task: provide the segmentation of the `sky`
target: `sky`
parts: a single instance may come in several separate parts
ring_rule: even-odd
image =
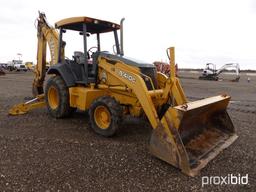
[[[0,5],[0,62],[5,62],[18,58],[17,53],[21,53],[23,61],[31,61],[36,62],[37,43],[36,30],[34,24],[39,10],[45,13],[50,24],[54,25],[55,22],[64,18],[78,16],[87,16],[119,23],[121,18],[125,17],[124,28],[124,55],[149,62],[160,61],[168,61],[166,54],[166,49],[171,46],[174,46],[176,51],[176,61],[180,68],[203,68],[206,63],[215,63],[218,68],[226,63],[235,62],[240,64],[241,69],[256,69],[256,0],[250,0],[147,0],[136,1],[130,0],[74,0],[70,1],[62,0],[1,0]],[[105,43],[112,44],[112,40],[107,39]]]

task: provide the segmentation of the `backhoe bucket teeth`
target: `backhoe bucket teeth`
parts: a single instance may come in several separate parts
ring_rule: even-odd
[[[150,150],[152,154],[182,170],[186,174],[190,176],[194,176],[198,174],[201,169],[206,166],[207,163],[219,154],[222,150],[226,148],[236,140],[238,136],[235,133],[233,124],[226,110],[230,99],[230,96],[218,96],[192,102],[174,107],[170,107],[162,118],[157,128],[153,130],[150,142]]]

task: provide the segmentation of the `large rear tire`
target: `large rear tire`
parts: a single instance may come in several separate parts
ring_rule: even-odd
[[[45,97],[48,110],[48,111],[52,117],[59,118],[67,117],[69,116],[74,112],[75,108],[70,107],[69,98],[69,93],[68,88],[65,83],[63,79],[60,76],[56,75],[58,76],[51,77],[47,82],[45,89]]]
[[[90,117],[91,127],[95,132],[103,136],[108,137],[113,136],[116,132],[117,131],[121,121],[122,117],[122,108],[118,102],[113,98],[108,96],[104,96],[95,100],[91,105],[89,112]]]

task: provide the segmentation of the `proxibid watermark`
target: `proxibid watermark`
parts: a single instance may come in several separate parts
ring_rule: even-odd
[[[235,175],[233,174],[229,174],[226,176],[203,176],[202,179],[202,187],[204,187],[206,185],[239,185],[247,185],[249,184],[248,175],[249,174],[247,174],[243,176],[240,174]]]

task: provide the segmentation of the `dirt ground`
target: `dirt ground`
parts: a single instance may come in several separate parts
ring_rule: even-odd
[[[133,119],[128,119],[123,122],[122,127],[114,138],[104,138],[94,133],[88,127],[88,114],[84,112],[76,112],[72,118],[56,120],[50,117],[45,109],[38,109],[22,116],[8,116],[7,112],[12,105],[22,102],[25,97],[31,96],[31,85],[33,77],[32,72],[0,75],[0,191],[233,191],[256,191],[256,185],[256,148],[255,144],[256,140],[256,76],[250,76],[250,83],[247,82],[248,75],[243,74],[239,83],[224,81],[219,82],[198,80],[197,74],[185,72],[180,74],[182,85],[186,94],[190,100],[194,100],[219,94],[226,93],[232,96],[232,101],[229,106],[228,111],[239,136],[238,140],[209,163],[201,172],[199,176],[192,178],[183,174],[177,169],[150,155],[148,146],[151,130],[150,125],[143,120]],[[249,180],[249,185],[209,185],[202,187],[202,176],[225,176],[229,174],[248,174]]]

